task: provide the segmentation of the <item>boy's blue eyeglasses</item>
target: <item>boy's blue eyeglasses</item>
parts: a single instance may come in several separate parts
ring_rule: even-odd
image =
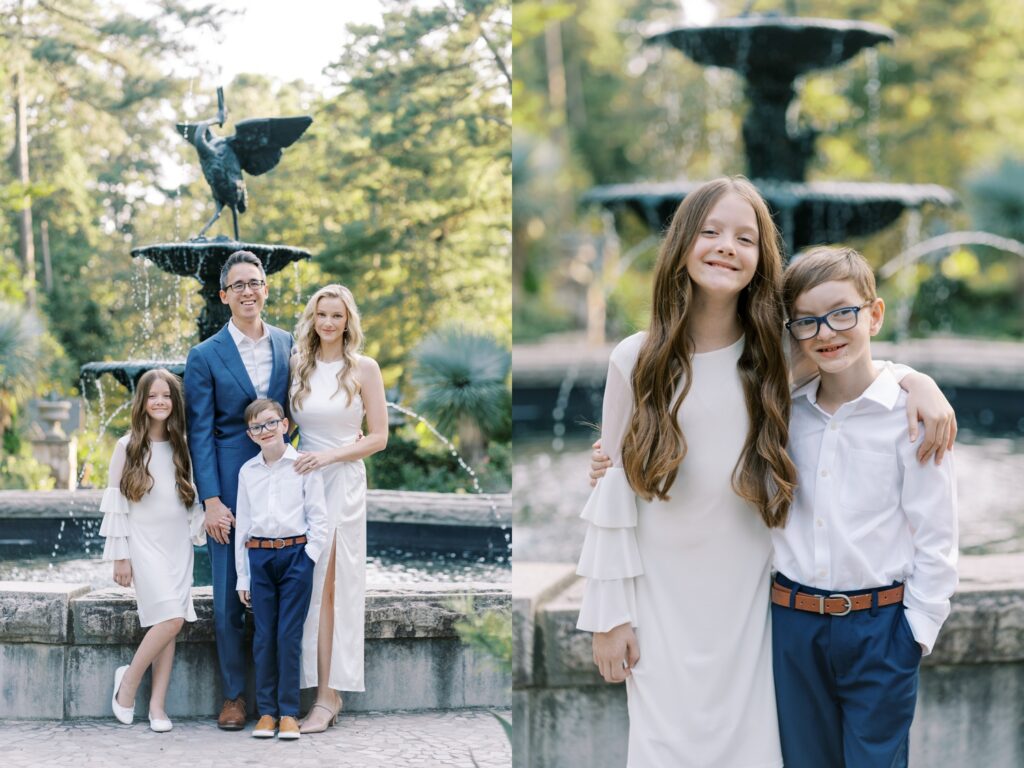
[[[252,435],[255,436],[261,435],[264,431],[269,430],[273,431],[278,425],[282,423],[282,419],[276,419],[260,424],[256,424],[248,427],[247,432]]]
[[[822,322],[835,332],[849,330],[856,326],[860,310],[872,304],[874,300],[870,300],[859,306],[840,307],[820,316],[807,316],[788,321],[784,324],[794,339],[799,341],[812,339],[819,333]]]

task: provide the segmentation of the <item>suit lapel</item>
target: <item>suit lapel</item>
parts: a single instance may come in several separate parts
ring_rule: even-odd
[[[250,401],[256,400],[256,393],[236,345],[228,329],[226,324],[213,338],[217,354],[223,363],[226,369],[230,372]]]

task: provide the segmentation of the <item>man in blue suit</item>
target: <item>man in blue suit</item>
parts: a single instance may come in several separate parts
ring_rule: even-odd
[[[218,721],[220,729],[241,730],[246,723],[246,706],[243,696],[246,679],[244,627],[244,610],[236,591],[233,518],[240,467],[260,450],[247,436],[244,412],[249,403],[258,398],[269,398],[286,404],[288,396],[289,360],[292,342],[291,334],[262,321],[261,313],[268,294],[265,271],[259,258],[247,250],[233,253],[222,268],[220,299],[231,308],[231,319],[219,332],[192,348],[188,355],[184,377],[189,443],[196,485],[205,509],[205,519],[213,576],[215,631],[224,702]]]

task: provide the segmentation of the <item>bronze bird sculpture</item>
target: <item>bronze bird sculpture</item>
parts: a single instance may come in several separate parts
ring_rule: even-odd
[[[196,148],[204,177],[209,185],[217,208],[215,213],[193,240],[203,239],[210,227],[216,222],[225,206],[232,210],[235,241],[239,240],[238,215],[247,210],[247,195],[242,171],[252,175],[260,175],[273,169],[281,159],[283,149],[294,143],[312,123],[310,116],[247,119],[236,123],[234,135],[226,137],[216,136],[209,128],[215,124],[222,128],[227,116],[222,88],[217,88],[218,110],[216,117],[193,124],[177,124],[178,132]]]

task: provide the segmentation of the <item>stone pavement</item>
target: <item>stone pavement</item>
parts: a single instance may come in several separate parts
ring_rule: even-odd
[[[5,768],[74,766],[78,768],[105,768],[114,764],[122,768],[217,768],[243,766],[362,768],[464,767],[499,768],[511,766],[511,747],[501,726],[488,711],[478,709],[417,712],[363,713],[342,714],[337,726],[322,734],[304,735],[296,743],[251,738],[252,722],[244,732],[219,732],[213,718],[176,720],[174,730],[165,734],[151,733],[145,720],[125,727],[112,718],[64,721],[0,721],[0,763]],[[511,716],[510,710],[496,710],[507,721]]]

